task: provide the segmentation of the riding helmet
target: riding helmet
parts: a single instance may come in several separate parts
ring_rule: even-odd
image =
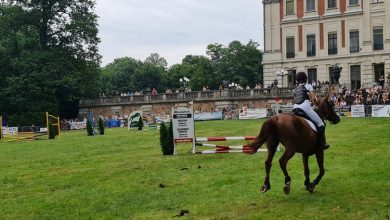
[[[305,72],[298,72],[296,78],[296,79],[299,83],[306,82],[307,80],[307,76]]]

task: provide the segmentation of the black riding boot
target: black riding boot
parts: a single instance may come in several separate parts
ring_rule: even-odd
[[[318,128],[318,134],[317,147],[318,145],[319,149],[323,149],[324,150],[329,148],[330,146],[326,143],[325,134],[325,127],[323,126],[319,127]]]

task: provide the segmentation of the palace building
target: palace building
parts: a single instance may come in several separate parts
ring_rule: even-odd
[[[367,87],[372,86],[383,74],[386,81],[386,86],[389,81],[390,69],[390,0],[263,0],[264,18],[264,53],[263,57],[264,73],[264,84],[271,84],[276,78],[279,87],[294,86],[296,73],[302,71],[307,73],[310,82],[325,81],[332,83],[331,70],[334,65],[342,67],[340,82],[353,89],[360,88],[363,83]]]

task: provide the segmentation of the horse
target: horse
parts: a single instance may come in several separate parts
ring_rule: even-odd
[[[303,157],[304,172],[305,178],[304,184],[309,192],[313,192],[316,185],[318,185],[325,172],[324,167],[324,150],[317,147],[317,134],[305,119],[294,114],[282,113],[267,119],[262,126],[260,132],[251,143],[248,144],[250,150],[249,154],[254,154],[266,142],[268,154],[265,164],[266,175],[264,183],[260,190],[263,194],[264,193],[271,189],[269,178],[273,158],[280,142],[285,148],[284,153],[279,161],[280,165],[285,177],[285,184],[283,190],[287,196],[290,192],[291,178],[288,174],[286,166],[289,160],[293,157],[295,153],[301,153]],[[329,94],[326,97],[317,101],[318,108],[316,111],[322,120],[327,120],[332,124],[336,124],[340,122],[340,117],[334,112],[334,102],[329,99]],[[313,182],[310,182],[310,171],[308,165],[308,157],[315,154],[319,168],[319,174]]]

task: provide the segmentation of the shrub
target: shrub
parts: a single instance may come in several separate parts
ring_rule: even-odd
[[[87,132],[88,136],[93,136],[94,134],[94,133],[91,122],[88,118],[86,125],[87,129]]]
[[[49,139],[55,139],[56,134],[56,130],[53,124],[51,123],[49,123],[48,131],[49,133]]]
[[[100,135],[104,135],[104,126],[102,118],[99,118],[98,124],[99,128],[99,133]]]
[[[143,121],[142,114],[139,120],[138,126],[138,130],[142,130],[143,126]]]
[[[164,122],[162,122],[160,126],[160,145],[164,156],[165,155],[172,155],[173,153],[173,148],[170,147],[168,143],[169,136],[169,132],[167,127],[166,126]]]
[[[171,119],[170,122],[168,129],[167,145],[167,146],[169,150],[170,154],[174,154],[174,150],[173,135],[173,123]]]

